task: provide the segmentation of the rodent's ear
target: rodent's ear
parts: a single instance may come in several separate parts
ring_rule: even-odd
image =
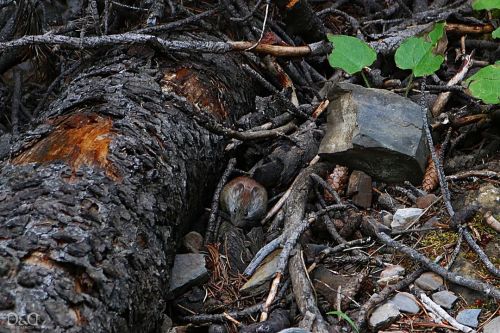
[[[256,187],[253,187],[251,191],[251,195],[253,199],[257,199],[260,200],[266,204],[267,204],[267,193],[264,189]]]
[[[234,195],[241,195],[241,194],[244,190],[244,185],[240,183],[236,184],[233,188],[232,191]]]

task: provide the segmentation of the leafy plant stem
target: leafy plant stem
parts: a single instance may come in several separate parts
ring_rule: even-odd
[[[371,85],[370,85],[368,80],[363,71],[360,72],[363,79],[367,88],[371,88]]]
[[[408,84],[405,91],[405,97],[407,97],[413,81],[413,72],[410,76]]]

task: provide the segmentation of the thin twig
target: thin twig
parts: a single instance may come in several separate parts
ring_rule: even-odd
[[[431,154],[433,162],[434,162],[438,175],[440,186],[443,193],[443,197],[446,209],[451,218],[455,214],[454,210],[451,204],[450,194],[442,166],[434,148],[433,141],[429,126],[427,115],[427,110],[425,96],[426,77],[424,77],[422,83],[422,91],[420,101],[420,105],[422,113],[423,125]]]
[[[211,210],[207,226],[205,237],[205,242],[204,240],[205,245],[212,242],[214,237],[216,235],[217,227],[216,223],[218,212],[220,195],[222,190],[233,170],[236,164],[236,158],[231,158],[228,163],[226,168],[215,190],[212,201]]]

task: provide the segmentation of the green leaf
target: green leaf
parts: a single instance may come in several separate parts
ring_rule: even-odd
[[[372,64],[376,59],[376,52],[366,43],[354,37],[343,35],[336,35],[328,34],[328,40],[333,44],[334,48],[332,52],[328,57],[329,64],[333,67],[340,68],[351,75],[359,71],[363,68]]]
[[[492,37],[495,39],[500,38],[500,27],[496,29],[492,32]]]
[[[472,4],[472,8],[477,11],[487,9],[485,10],[495,9],[499,9],[500,7],[500,0],[474,0]]]
[[[436,23],[433,28],[433,29],[428,35],[429,38],[433,46],[435,46],[444,35],[445,33],[445,23],[443,22],[439,23]]]
[[[466,80],[466,84],[468,84],[469,89],[473,96],[480,99],[484,102],[488,104],[500,104],[500,64],[498,61],[496,64],[485,67],[481,69],[476,73],[470,77]]]
[[[327,314],[332,315],[336,315],[348,322],[355,331],[357,333],[359,333],[359,329],[358,328],[352,319],[345,313],[341,311],[337,310],[336,311],[332,311],[327,313]]]
[[[431,42],[426,42],[423,38],[411,37],[402,43],[396,51],[395,56],[395,61],[397,66],[402,69],[412,69],[414,77],[418,77],[431,74],[438,70],[444,60],[443,55],[434,55],[432,51],[433,45]]]

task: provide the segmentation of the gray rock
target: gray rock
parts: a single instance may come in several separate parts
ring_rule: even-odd
[[[395,304],[389,302],[382,305],[375,309],[371,315],[369,319],[369,326],[375,331],[388,327],[391,324],[400,316],[400,312]]]
[[[497,317],[493,319],[487,324],[483,327],[483,333],[496,333],[500,332],[500,316],[497,316]]]
[[[264,261],[257,269],[250,279],[241,287],[240,291],[244,293],[250,293],[256,291],[256,289],[261,287],[273,277],[277,270],[277,266],[281,250],[276,250],[268,255]]]
[[[451,309],[458,298],[453,292],[447,291],[440,291],[433,294],[432,293],[432,298],[434,302],[435,302],[442,307],[446,309]]]
[[[403,312],[414,314],[418,313],[420,310],[420,308],[416,300],[415,296],[409,293],[405,292],[400,292],[395,295],[389,302],[395,304],[400,311]]]
[[[442,287],[443,285],[443,278],[440,276],[432,272],[424,272],[415,282],[415,284],[420,288],[427,291],[434,291]]]
[[[405,271],[405,268],[399,265],[389,265],[381,272],[380,277],[382,278],[399,275],[399,276],[404,275]]]
[[[208,333],[227,333],[227,329],[225,325],[217,324],[212,324],[209,326]]]
[[[384,210],[380,211],[380,213],[382,218],[382,222],[385,226],[390,227],[391,224],[393,219],[393,214]]]
[[[365,274],[361,273],[355,276],[350,274],[346,275],[335,273],[323,266],[320,266],[314,270],[311,276],[314,288],[319,295],[322,295],[332,308],[337,307],[337,291],[340,286],[341,288],[341,309],[345,309],[358,292],[362,282],[366,276]]]
[[[327,131],[319,149],[319,153],[322,158],[333,160],[350,168],[361,170],[379,180],[390,183],[397,183],[408,180],[416,184],[421,182],[429,151],[423,129],[423,121],[420,108],[417,104],[408,99],[386,90],[370,89],[347,83],[341,83],[330,88],[326,96],[330,99]]]
[[[457,274],[466,278],[481,279],[481,276],[478,271],[476,264],[465,258],[465,255],[462,253],[458,255],[458,256],[454,264],[451,269],[451,271]],[[475,291],[463,286],[451,283],[449,285],[449,289],[462,298],[468,305],[472,305],[479,301],[480,302],[487,302],[488,298],[485,294]]]
[[[421,214],[422,214],[423,210],[419,208],[406,208],[402,209],[399,209],[394,213],[393,220],[390,227],[394,230],[400,230],[404,229],[411,224],[417,220]]]
[[[371,207],[372,197],[372,178],[362,171],[354,170],[351,174],[349,178],[347,193],[347,196],[352,196],[352,201],[355,205],[363,208],[367,208]]]
[[[173,325],[173,323],[170,317],[166,315],[164,315],[164,319],[161,326],[160,331],[162,333],[168,333],[171,329]]]
[[[405,268],[399,265],[390,265],[387,267],[381,272],[380,277],[377,281],[378,285],[380,286],[384,286],[397,283],[402,278],[402,274],[403,276],[405,272]]]
[[[481,186],[477,191],[473,192],[466,198],[465,203],[469,205],[473,204],[477,204],[485,211],[491,211],[494,216],[500,215],[500,188],[492,184],[488,183]]]
[[[378,196],[377,202],[379,206],[387,210],[392,213],[393,213],[398,209],[405,208],[405,206],[401,204],[397,201],[390,195],[387,193],[383,193]]]
[[[466,309],[459,312],[456,318],[457,321],[462,324],[476,329],[479,324],[478,318],[481,312],[481,309]]]
[[[311,332],[302,328],[296,327],[291,327],[293,328],[288,328],[280,331],[277,333],[311,333]]]
[[[170,288],[169,293],[175,296],[180,294],[193,286],[203,282],[208,278],[208,271],[205,266],[205,256],[202,254],[179,254],[175,256],[174,264],[172,270],[172,275],[170,281]]]
[[[203,245],[203,236],[197,232],[195,231],[191,231],[183,237],[183,244],[186,249],[193,253],[199,253],[199,252]]]

